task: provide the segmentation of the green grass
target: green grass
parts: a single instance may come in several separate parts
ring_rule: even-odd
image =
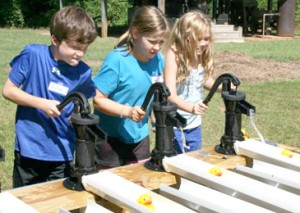
[[[284,144],[296,147],[300,147],[299,135],[300,119],[298,119],[300,115],[300,96],[299,92],[300,86],[300,80],[295,81],[286,81],[261,83],[241,84],[238,90],[244,92],[246,95],[246,101],[256,107],[256,113],[254,117],[254,123],[265,139]],[[209,104],[209,109],[203,117],[203,139],[205,147],[215,145],[220,143],[220,138],[224,133],[225,119],[223,99],[219,93],[216,93]],[[244,128],[251,138],[258,138],[258,135],[250,121],[250,117],[243,114],[242,117],[242,128]]]
[[[300,147],[300,144],[298,139],[300,123],[300,96],[298,91],[300,91],[300,78],[299,81],[273,82],[261,83],[242,83],[238,90],[246,93],[246,100],[256,107],[257,112],[254,118],[255,123],[257,127],[266,139],[293,146]],[[41,30],[21,29],[0,29],[0,90],[2,91],[3,85],[6,79],[10,61],[16,55],[23,49],[26,44],[33,43],[39,43],[50,44],[50,37],[47,29]],[[271,58],[281,61],[295,61],[300,62],[300,56],[299,39],[271,42],[247,42],[239,44],[215,44],[215,51],[240,51],[259,58]],[[7,156],[5,162],[0,162],[0,180],[3,190],[11,188],[11,180],[13,160],[14,128],[14,120],[16,105],[6,100],[0,94],[0,116],[1,120],[0,131],[0,143],[5,148]],[[216,93],[209,104],[209,109],[203,118],[203,133],[204,147],[218,145],[221,137],[224,133],[224,122],[225,116],[223,111],[224,107],[223,101],[219,93]],[[105,39],[97,38],[95,42],[90,46],[84,60],[90,62],[94,74],[99,70],[99,61],[102,61],[109,51],[113,48],[116,38],[111,37]],[[242,125],[251,137],[258,137],[250,123],[248,116],[242,115]]]
[[[290,40],[271,41],[257,42],[251,41],[243,43],[241,43],[219,44],[215,46],[215,51],[230,51],[243,52],[256,58],[268,58],[283,62],[286,61],[295,61],[300,62],[300,52],[297,47],[299,46],[300,39],[298,38],[294,38],[296,39]]]

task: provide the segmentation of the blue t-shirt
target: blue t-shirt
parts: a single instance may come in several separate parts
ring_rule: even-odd
[[[112,100],[121,104],[127,104],[130,106],[142,106],[147,93],[152,83],[162,80],[162,72],[164,65],[164,61],[160,52],[148,62],[142,62],[138,60],[126,50],[119,48],[110,52],[104,61],[99,72],[93,79],[97,89],[106,95]],[[128,144],[136,143],[140,141],[144,138],[149,135],[148,120],[148,112],[141,122],[135,122],[128,118],[122,118],[105,114],[99,111],[95,110],[95,114],[99,115],[100,119],[99,126],[109,135],[107,136],[115,137]]]
[[[69,94],[73,92],[82,92],[88,98],[95,96],[95,87],[91,78],[92,71],[89,66],[82,62],[73,67],[63,62],[55,60],[50,50],[50,46],[38,44],[32,44],[26,46],[22,52],[12,60],[10,64],[12,68],[8,78],[17,86],[27,93],[37,97],[54,100],[61,102]],[[71,127],[69,119],[73,110],[73,103],[69,103],[64,109],[59,117],[54,118],[50,118],[42,111],[35,108],[17,105],[15,132],[16,130],[15,149],[23,156],[35,159],[49,161],[67,161],[72,160],[75,147],[75,133],[73,128]]]

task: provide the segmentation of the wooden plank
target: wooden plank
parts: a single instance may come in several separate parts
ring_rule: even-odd
[[[161,184],[169,185],[173,185],[176,184],[176,177],[174,174],[165,172],[152,171],[146,168],[145,168],[143,163],[139,163],[141,164],[134,164],[126,166],[116,168],[111,170],[112,172],[113,173],[133,182],[150,190],[154,190],[159,188]]]
[[[39,211],[45,213],[57,213],[61,207],[67,210],[79,209],[85,207],[88,199],[96,200],[99,204],[99,197],[91,193],[84,191],[80,192],[67,189],[62,185],[64,179],[48,182],[19,188],[15,189],[9,190],[15,196]],[[170,185],[180,184],[179,177],[176,175],[171,173],[165,172],[152,171],[145,168],[143,163],[140,163],[111,169],[110,171],[133,182],[150,190],[155,190],[160,188],[161,184]],[[227,156],[227,159],[223,159],[223,155],[215,152],[212,148],[197,151],[186,154],[196,158],[215,164],[224,168],[234,168],[237,163],[242,165],[246,164],[243,156]],[[108,204],[110,203],[103,199],[100,202],[107,207],[115,208],[121,211],[121,208]],[[208,152],[210,154],[204,157],[201,153]]]
[[[85,207],[88,199],[95,200],[95,196],[92,194],[85,191],[75,191],[67,189],[63,186],[63,179],[60,180],[47,182],[19,188],[13,189],[8,192],[12,193],[15,196],[31,206],[32,207],[40,212],[47,213],[58,213],[60,207],[65,208],[63,209],[70,210],[79,209]]]
[[[209,147],[211,148],[201,149],[201,150],[188,153],[186,154],[197,159],[199,159],[211,164],[213,164],[220,167],[228,169],[235,169],[236,165],[238,164],[242,165],[246,165],[246,160],[244,156],[230,155],[226,155],[219,153],[218,153],[213,149],[215,148]]]

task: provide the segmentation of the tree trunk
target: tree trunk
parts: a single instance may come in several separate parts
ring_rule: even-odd
[[[107,0],[102,0],[101,3],[101,37],[103,38],[107,38],[107,27],[108,29],[107,18],[106,12],[107,10],[106,11],[107,5]]]

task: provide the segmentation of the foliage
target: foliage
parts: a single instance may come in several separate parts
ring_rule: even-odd
[[[50,18],[53,13],[59,9],[59,0],[2,0],[0,3],[0,27],[31,27],[35,28],[40,27],[47,27],[49,23]],[[133,1],[131,0],[107,0],[107,17],[110,22],[110,26],[119,26],[127,24],[128,16],[128,8],[132,7]],[[102,0],[91,0],[87,1],[83,0],[61,0],[63,3],[63,5],[76,5],[81,7],[87,10],[95,20],[98,23],[101,19],[101,4]],[[296,14],[296,21],[300,23],[300,0],[296,0],[297,5]],[[267,6],[268,0],[258,0],[259,5],[259,9],[262,9],[266,10]],[[276,11],[277,9],[277,4],[278,0],[273,0],[273,10]]]
[[[30,28],[47,27],[52,16],[59,8],[59,0],[9,0],[5,1],[0,1],[0,16],[4,18],[0,20],[0,27],[32,27]],[[130,7],[130,3],[127,1],[111,0],[107,2],[107,17],[111,24],[111,26],[114,26],[127,24],[127,8]],[[87,1],[81,0],[63,0],[63,6],[70,5],[74,5],[79,6],[83,8],[94,17],[97,22],[101,19],[101,0],[91,0]]]
[[[107,1],[107,18],[110,22],[110,26],[115,26],[127,24],[127,8],[131,5],[126,1],[112,0],[108,0],[110,1]],[[81,7],[88,11],[90,15],[94,18],[96,22],[100,22],[101,20],[101,0],[92,0],[88,1],[76,0],[66,0],[63,5],[76,5]]]
[[[53,13],[59,9],[59,6],[55,0],[42,1],[38,0],[19,0],[21,5],[22,15],[23,13],[25,23],[25,27],[31,27],[35,28],[42,27],[47,27],[49,24],[49,22]]]
[[[0,26],[5,27],[7,26],[12,27],[22,27],[24,24],[24,18],[22,14],[21,7],[20,9],[21,5],[18,2],[18,0],[9,0],[5,1],[0,1],[0,18],[1,16],[0,22]]]

